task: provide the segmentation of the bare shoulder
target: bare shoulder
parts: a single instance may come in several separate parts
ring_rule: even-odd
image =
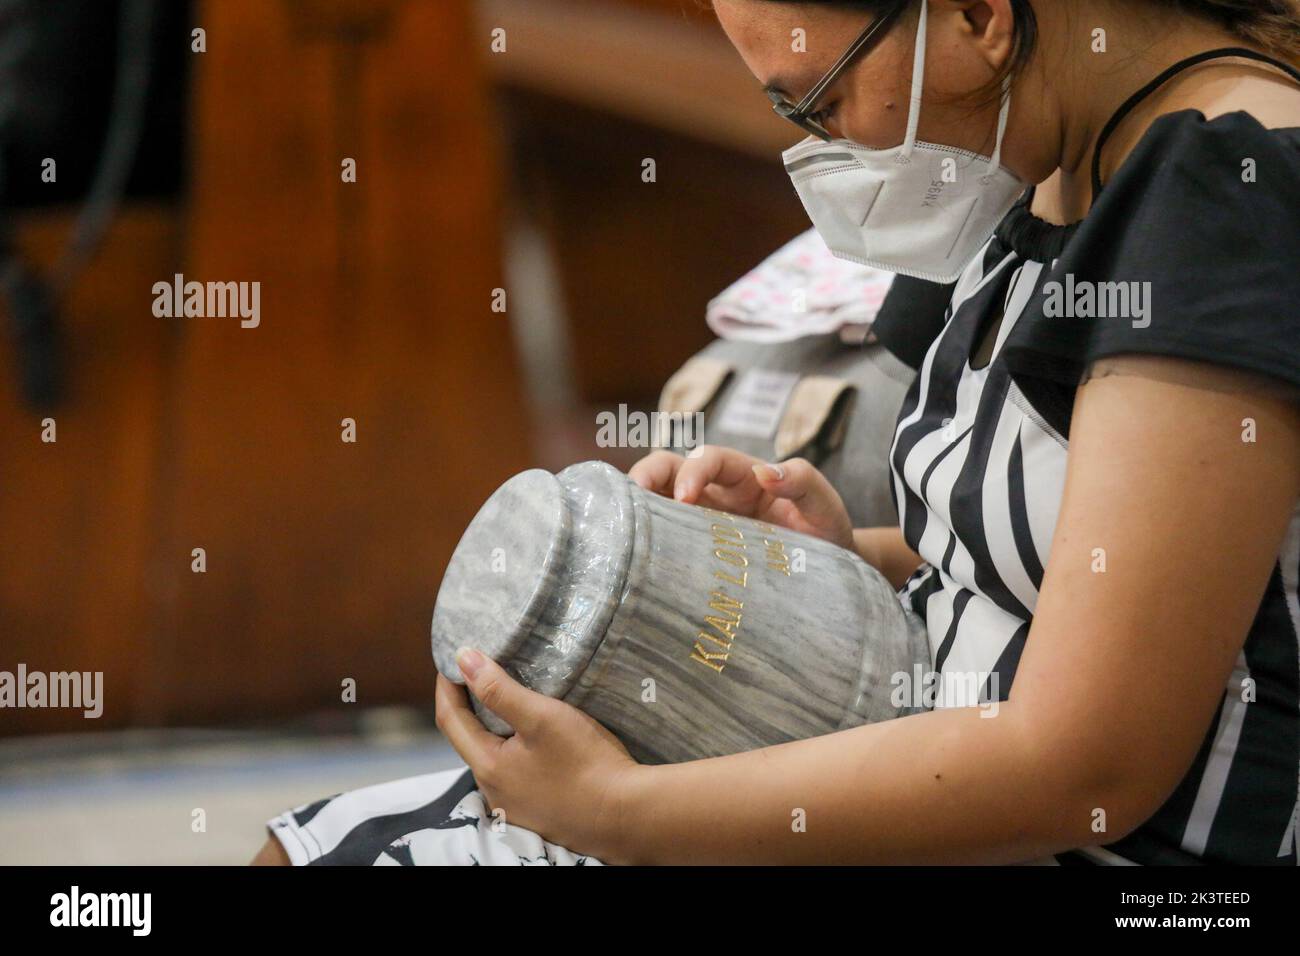
[[[1251,114],[1264,128],[1281,128],[1300,127],[1300,81],[1270,65],[1247,60],[1237,59],[1210,62],[1189,73],[1187,80],[1174,94],[1175,99],[1181,101],[1181,108],[1197,108],[1209,119],[1239,111]]]

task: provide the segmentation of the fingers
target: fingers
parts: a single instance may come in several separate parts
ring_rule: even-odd
[[[759,460],[735,450],[717,446],[705,445],[694,449],[678,467],[673,488],[673,496],[676,500],[691,503],[697,502],[706,488],[712,484],[743,491],[747,490],[757,493],[760,489],[756,482],[753,467]]]
[[[483,705],[510,724],[516,732],[526,737],[536,732],[549,706],[553,703],[551,699],[527,688],[511,677],[501,666],[479,651],[469,648],[461,648],[456,654],[456,661],[467,681],[469,688]]]
[[[678,468],[684,460],[682,456],[663,450],[658,450],[637,461],[628,472],[628,476],[646,491],[670,497]]]
[[[471,768],[480,767],[502,744],[502,739],[486,729],[472,710],[465,688],[438,674],[436,684],[435,713],[435,723],[459,754]]]
[[[685,458],[662,450],[644,457],[628,473],[644,489],[687,503],[705,505],[731,513],[751,516],[766,512],[772,521],[843,544],[851,535],[851,523],[840,495],[817,468],[801,457],[772,465],[733,449],[707,445],[695,449]]]
[[[823,473],[805,459],[793,458],[778,464],[762,463],[754,466],[752,471],[761,488],[775,498],[786,499],[796,505],[800,514],[812,524],[838,517],[844,510],[842,499]]]

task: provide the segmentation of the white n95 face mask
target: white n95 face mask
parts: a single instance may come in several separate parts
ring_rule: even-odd
[[[909,276],[944,283],[955,281],[1028,186],[999,162],[1010,108],[1009,86],[1004,82],[994,153],[990,159],[961,149],[917,141],[926,51],[927,3],[922,2],[915,54],[906,141],[896,148],[877,150],[843,139],[827,142],[812,136],[783,153],[784,164],[809,216],[828,248],[839,258]]]

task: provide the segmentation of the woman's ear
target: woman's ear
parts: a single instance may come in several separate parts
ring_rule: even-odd
[[[979,54],[995,72],[1000,71],[1006,66],[1012,54],[1015,41],[1015,19],[1012,0],[951,0],[961,13],[963,31],[969,41],[973,42]]]

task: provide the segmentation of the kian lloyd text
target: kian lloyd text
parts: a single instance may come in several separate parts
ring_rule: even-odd
[[[154,284],[152,290],[154,296],[153,315],[160,318],[203,317],[239,317],[241,328],[256,328],[260,323],[260,282],[186,282],[182,274],[175,274],[172,283],[161,281]]]

